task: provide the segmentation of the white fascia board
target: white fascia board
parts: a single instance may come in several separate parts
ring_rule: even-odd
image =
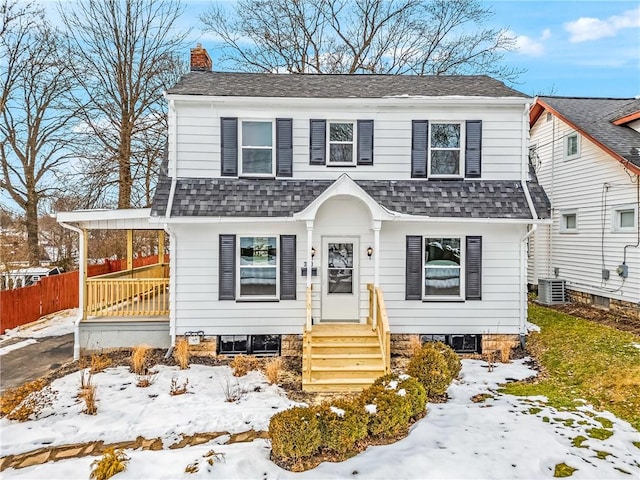
[[[83,223],[99,221],[120,220],[124,221],[133,220],[150,219],[151,208],[145,208],[143,209],[101,209],[79,210],[64,212],[59,212],[55,214],[57,222],[74,223]]]
[[[357,98],[349,97],[345,98],[287,97],[252,97],[230,96],[190,95],[168,95],[167,98],[177,103],[197,103],[226,104],[260,106],[260,105],[271,106],[275,103],[284,106],[312,106],[316,104],[321,107],[332,106],[361,106],[377,108],[382,107],[407,107],[444,105],[453,106],[477,105],[504,106],[523,106],[529,104],[531,100],[529,97],[498,97],[464,96],[398,96],[367,98]]]

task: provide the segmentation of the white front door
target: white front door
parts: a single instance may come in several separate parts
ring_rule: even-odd
[[[322,262],[321,315],[322,321],[359,322],[359,237],[323,237],[322,244]]]

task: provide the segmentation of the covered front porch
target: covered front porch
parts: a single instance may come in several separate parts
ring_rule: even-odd
[[[106,349],[126,347],[138,344],[145,344],[160,348],[170,347],[169,324],[169,259],[166,250],[164,230],[152,227],[148,222],[149,208],[132,210],[63,212],[57,215],[58,222],[63,226],[79,234],[79,314],[76,324],[74,355],[77,359],[81,352],[101,351]],[[109,261],[106,265],[90,265],[91,230],[121,231],[126,234],[126,253],[122,259]],[[136,231],[153,232],[147,236],[146,255],[141,252],[134,253],[134,235]]]

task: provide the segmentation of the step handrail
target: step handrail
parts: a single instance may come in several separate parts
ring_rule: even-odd
[[[387,313],[383,295],[382,289],[371,284],[367,284],[367,288],[369,292],[369,311],[368,322],[377,334],[384,362],[385,374],[390,373],[390,331]]]

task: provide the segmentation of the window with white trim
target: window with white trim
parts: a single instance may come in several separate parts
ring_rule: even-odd
[[[329,127],[328,144],[328,165],[355,165],[356,144],[355,139],[356,133],[355,122],[328,122]]]
[[[464,278],[462,270],[462,245],[460,237],[424,237],[424,265],[423,298],[428,299],[458,299],[463,297],[462,284],[461,279]]]
[[[238,290],[240,299],[265,299],[278,298],[278,238],[274,236],[240,236],[239,245],[238,279],[239,283]]]
[[[578,233],[578,214],[577,210],[567,210],[560,212],[560,225],[559,229],[560,233]]]
[[[634,232],[637,230],[638,214],[638,205],[634,204],[631,204],[613,208],[612,213],[612,231],[621,233]]]
[[[431,122],[429,130],[429,177],[459,177],[463,176],[464,170],[464,151],[463,147],[464,131],[464,123],[460,122],[449,123],[437,122]]]
[[[576,158],[580,156],[580,137],[577,132],[573,132],[565,137],[564,147],[564,156],[566,160],[570,160]]]
[[[245,120],[240,122],[241,164],[241,175],[274,176],[275,174],[274,150],[275,140],[275,130],[273,121],[251,120]]]

